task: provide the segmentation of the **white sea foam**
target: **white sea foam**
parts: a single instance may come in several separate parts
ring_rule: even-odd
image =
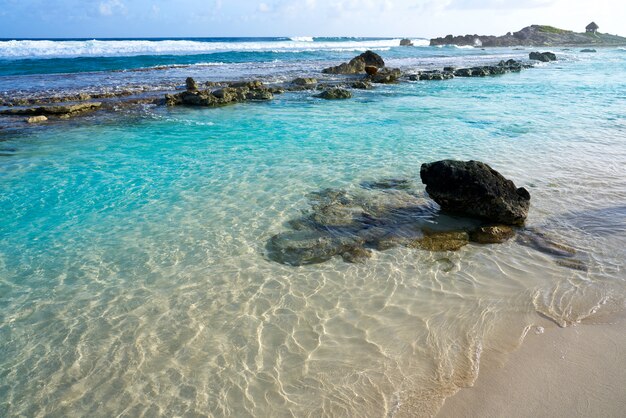
[[[298,37],[290,37],[290,40],[297,42],[314,42],[314,38],[313,37],[305,36],[302,36]]]
[[[307,38],[293,38],[299,40],[282,41],[238,42],[205,42],[193,40],[163,40],[159,41],[143,40],[100,40],[78,41],[22,40],[0,41],[0,58],[10,59],[29,58],[52,58],[126,56],[151,55],[176,55],[242,51],[247,52],[262,52],[266,51],[285,52],[314,51],[344,51],[389,48],[399,45],[399,39],[365,40],[328,41],[312,42]]]

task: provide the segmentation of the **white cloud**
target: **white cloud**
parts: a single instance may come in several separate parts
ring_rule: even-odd
[[[127,9],[124,3],[120,0],[107,0],[105,1],[101,1],[99,5],[99,13],[103,16],[111,16],[115,14],[127,14]]]
[[[258,11],[264,13],[270,12],[271,11],[271,7],[266,3],[263,3],[263,2],[258,5]]]

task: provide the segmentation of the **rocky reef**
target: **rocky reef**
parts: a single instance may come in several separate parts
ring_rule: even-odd
[[[259,81],[232,83],[229,87],[225,87],[214,90],[198,90],[197,85],[193,79],[188,78],[186,84],[187,90],[181,93],[170,95],[166,95],[165,101],[168,106],[184,105],[191,106],[216,107],[253,100],[269,100],[273,99],[273,90],[265,86]]]
[[[430,45],[434,46],[451,45],[485,47],[546,46],[609,46],[626,45],[626,38],[614,35],[598,33],[578,33],[549,26],[539,25],[532,25],[522,29],[517,32],[510,32],[503,36],[481,35],[465,35],[459,36],[447,35],[446,37],[434,38],[430,40]]]
[[[27,120],[30,123],[41,122],[47,120],[48,117],[55,117],[63,119],[69,118],[81,114],[99,109],[103,104],[99,102],[86,102],[82,103],[75,103],[55,105],[48,105],[28,107],[19,107],[0,110],[0,115],[7,115],[12,116],[19,115],[30,116]]]
[[[346,63],[322,71],[331,76],[321,80],[309,76],[267,85],[258,80],[230,81],[217,82],[213,81],[199,82],[190,77],[185,80],[184,87],[173,83],[169,88],[175,93],[167,93],[163,91],[136,91],[126,90],[108,93],[89,94],[83,93],[65,96],[18,98],[5,98],[0,96],[0,116],[6,116],[3,121],[19,125],[25,123],[35,124],[52,120],[66,119],[99,110],[118,111],[132,106],[151,105],[206,107],[218,107],[251,101],[267,101],[286,91],[300,91],[315,90],[321,92],[315,96],[326,99],[343,99],[352,97],[352,90],[365,90],[372,89],[374,84],[385,84],[412,81],[446,80],[456,77],[482,77],[499,75],[532,67],[529,63],[513,60],[501,61],[497,64],[465,68],[445,67],[441,70],[427,70],[409,73],[403,73],[400,69],[386,67],[382,57],[372,51],[366,51]]]

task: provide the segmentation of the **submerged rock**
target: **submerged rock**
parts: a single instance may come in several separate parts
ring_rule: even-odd
[[[528,214],[530,203],[530,196],[527,190],[523,188],[516,188],[513,182],[505,178],[486,164],[478,161],[465,161],[444,160],[422,165],[420,175],[429,196],[439,204],[443,210],[455,214],[485,219],[491,222],[509,225],[519,225],[523,224]]]
[[[598,51],[594,49],[583,49],[579,51],[582,53],[595,53]]]
[[[361,246],[361,242],[357,239],[353,239],[345,237],[336,237],[316,231],[295,231],[278,234],[270,239],[267,246],[268,257],[273,260],[283,264],[299,266],[324,262],[329,260],[336,255],[349,254],[346,258],[352,257],[356,260],[359,252],[354,248]]]
[[[445,251],[455,251],[469,244],[469,236],[467,232],[461,231],[438,231],[434,232],[426,231],[424,236],[418,240],[414,241],[413,246],[426,250],[438,252]]]
[[[556,61],[557,59],[556,55],[554,53],[550,52],[531,52],[529,55],[529,59],[544,62]]]
[[[328,100],[347,99],[351,98],[352,96],[351,92],[347,90],[340,88],[331,88],[333,89],[326,90],[319,94],[314,96],[315,97],[324,99]]]
[[[509,226],[503,225],[499,225],[497,226],[490,226],[480,227],[470,232],[470,241],[482,244],[487,244],[502,243],[510,239],[516,235],[514,229]]]
[[[402,190],[410,190],[413,185],[411,181],[407,179],[400,179],[391,178],[387,179],[383,179],[374,181],[366,181],[361,183],[361,187],[368,189],[376,189],[387,190],[391,189]]]

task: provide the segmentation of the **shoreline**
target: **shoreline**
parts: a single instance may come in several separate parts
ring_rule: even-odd
[[[517,349],[506,355],[503,361],[496,360],[503,354],[486,352],[482,357],[480,371],[473,387],[461,388],[455,395],[446,399],[436,416],[437,418],[460,417],[503,417],[507,416],[526,417],[589,417],[593,416],[620,417],[626,409],[626,371],[621,367],[626,361],[626,314],[620,311],[612,321],[592,323],[588,320],[574,326],[561,328],[544,318],[538,318],[537,325],[532,326]]]

